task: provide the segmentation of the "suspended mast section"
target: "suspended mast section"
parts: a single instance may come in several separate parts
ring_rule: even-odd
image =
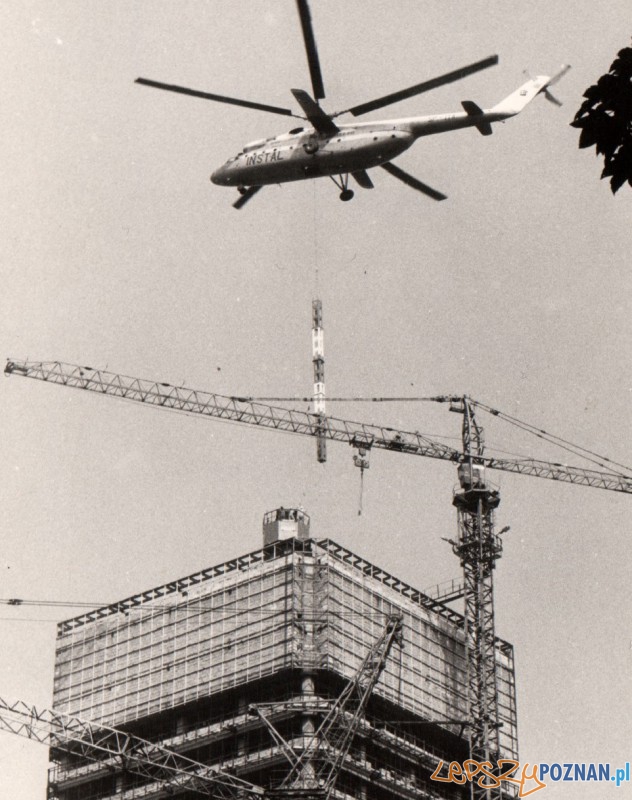
[[[326,411],[324,365],[324,333],[322,325],[322,303],[318,298],[312,301],[312,344],[314,381],[313,396],[313,411],[317,420],[318,432],[316,437],[317,453],[317,459],[319,463],[325,463],[327,459],[325,428],[325,415]]]

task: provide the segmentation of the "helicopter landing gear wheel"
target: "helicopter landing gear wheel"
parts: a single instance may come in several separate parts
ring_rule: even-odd
[[[247,187],[241,185],[237,187],[239,194],[243,196],[248,191]]]
[[[334,183],[340,190],[340,200],[345,201],[345,202],[351,200],[354,196],[354,191],[348,188],[349,174],[341,174],[337,176],[331,175],[329,176]]]

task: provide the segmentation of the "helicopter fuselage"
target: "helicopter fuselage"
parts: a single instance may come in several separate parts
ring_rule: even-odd
[[[384,130],[380,124],[373,127],[344,126],[334,135],[320,134],[312,128],[306,128],[247,145],[244,149],[212,174],[211,181],[217,185],[236,186],[267,185],[351,172],[377,166],[396,157],[412,145],[415,137],[408,131],[399,129]]]
[[[481,120],[463,112],[442,115],[342,125],[335,134],[322,134],[311,128],[298,128],[284,134],[251,143],[211,175],[211,182],[224,186],[243,186],[266,185],[366,170],[390,161],[405,151],[421,136],[474,125]],[[497,121],[511,115],[488,111],[483,116],[490,121]]]

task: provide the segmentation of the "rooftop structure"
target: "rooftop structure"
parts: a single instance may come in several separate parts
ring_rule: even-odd
[[[262,717],[252,713],[252,705],[269,708],[269,719],[286,740],[299,748],[307,717],[317,718],[327,703],[338,696],[383,632],[386,620],[395,614],[402,617],[403,648],[393,648],[373,692],[335,786],[336,797],[391,799],[398,798],[465,797],[463,787],[429,780],[440,759],[462,761],[468,757],[465,642],[462,615],[328,539],[310,539],[309,518],[301,509],[279,509],[264,516],[264,548],[61,623],[58,628],[54,690],[54,709],[104,725],[122,729],[271,790],[281,785],[290,768],[287,756]],[[89,763],[52,748],[50,800],[115,800],[165,797],[159,786],[97,763]],[[512,646],[496,639],[501,754],[517,758],[516,710]],[[174,793],[182,798],[198,796],[179,788]]]

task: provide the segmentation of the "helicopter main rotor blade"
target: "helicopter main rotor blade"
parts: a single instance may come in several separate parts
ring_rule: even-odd
[[[447,199],[447,196],[439,192],[411,175],[400,168],[389,162],[380,165],[384,170],[410,187],[425,194],[435,200],[439,201]]]
[[[297,7],[300,19],[303,36],[311,79],[315,100],[325,99],[325,92],[321,70],[311,18],[310,9],[307,0],[297,0]]]
[[[245,190],[243,193],[233,205],[234,208],[239,210],[263,187],[261,185],[257,186],[253,186]]]
[[[314,127],[317,132],[332,136],[340,131],[339,129],[328,114],[322,110],[320,106],[303,90],[297,89],[291,89],[292,93],[304,112],[308,120]]]
[[[487,68],[498,63],[498,56],[494,55],[480,61],[410,87],[336,113],[332,116],[336,117],[343,113],[351,112],[355,117],[366,113],[417,95],[463,78],[469,75]]]
[[[159,89],[215,101],[278,114],[288,116],[297,116],[289,109],[244,100],[200,91],[180,86],[162,83],[147,79],[141,78],[137,78],[135,82],[139,84]]]

